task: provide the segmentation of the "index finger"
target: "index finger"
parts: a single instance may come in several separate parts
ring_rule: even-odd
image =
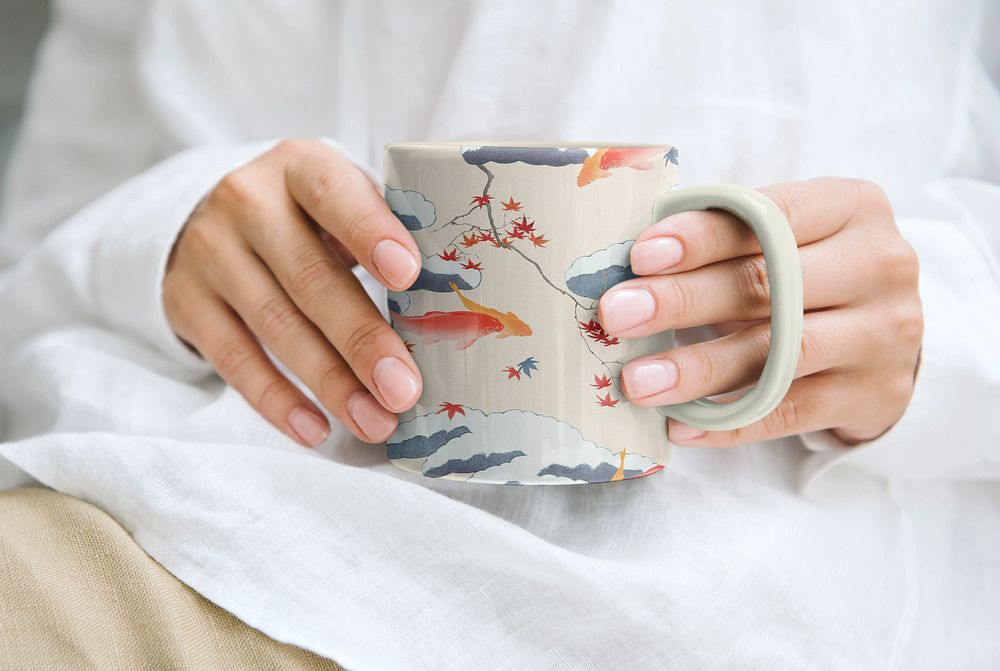
[[[639,275],[669,274],[686,271],[733,258],[761,253],[760,245],[747,225],[733,215],[721,210],[680,212],[655,223],[638,236],[630,252],[632,271]],[[877,197],[875,185],[861,180],[825,177],[805,181],[782,183],[757,189],[775,202],[788,221],[799,247],[830,237],[845,227],[859,210],[859,205]]]
[[[421,266],[421,258],[417,245],[400,220],[392,213],[382,195],[364,173],[342,154],[320,140],[293,140],[292,155],[285,168],[286,186],[290,195],[318,225],[344,246],[357,261],[387,288],[399,291],[407,289],[417,279]]]

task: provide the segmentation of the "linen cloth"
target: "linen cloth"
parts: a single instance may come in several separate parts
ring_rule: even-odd
[[[184,582],[271,637],[305,647],[351,668],[985,668],[1000,656],[995,630],[1000,617],[1000,412],[1000,366],[992,343],[1000,328],[1000,92],[1000,46],[986,37],[1000,25],[997,6],[989,2],[868,3],[602,3],[320,2],[232,4],[101,0],[56,3],[55,20],[43,46],[0,217],[0,410],[0,487],[37,482],[95,503],[116,518],[148,553]],[[393,468],[381,447],[363,444],[338,425],[318,452],[306,451],[273,429],[171,334],[158,291],[168,250],[192,208],[222,175],[288,135],[324,135],[378,181],[383,142],[476,137],[662,142],[680,147],[682,185],[721,180],[756,185],[829,173],[871,179],[887,189],[903,233],[919,254],[926,324],[923,359],[913,400],[902,420],[881,439],[848,449],[824,432],[729,450],[681,449],[663,473],[631,483],[566,487],[479,487],[424,478]],[[360,267],[355,271],[382,310],[385,291]]]
[[[149,558],[110,516],[82,500],[45,489],[23,488],[0,493],[0,663],[0,668],[64,670],[188,669],[239,670],[252,669],[341,671],[343,667],[301,649],[269,639],[190,589]]]

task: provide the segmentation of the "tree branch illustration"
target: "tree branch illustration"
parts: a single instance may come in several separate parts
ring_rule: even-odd
[[[473,203],[469,210],[456,216],[439,226],[436,230],[442,230],[447,226],[458,226],[463,229],[443,247],[454,246],[458,238],[474,232],[492,235],[497,247],[512,250],[533,266],[544,282],[574,303],[574,311],[575,327],[590,354],[603,366],[618,393],[624,397],[620,381],[620,373],[623,362],[616,360],[605,360],[596,351],[579,325],[595,317],[594,312],[597,307],[597,300],[590,305],[584,304],[568,291],[560,287],[547,277],[539,263],[516,246],[513,240],[504,242],[495,221],[492,204],[488,198],[495,174],[482,164],[476,165],[487,177],[481,194],[485,204]],[[482,207],[485,207],[489,224],[488,228],[469,222],[458,222]],[[587,319],[581,319],[581,314],[585,315]],[[504,226],[508,225],[505,219]]]

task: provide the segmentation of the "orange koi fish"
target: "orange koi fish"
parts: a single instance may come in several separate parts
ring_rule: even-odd
[[[667,149],[666,147],[645,148],[605,148],[599,149],[585,160],[577,177],[577,185],[581,187],[599,179],[611,176],[609,170],[626,167],[639,170],[648,170],[657,166],[655,159],[662,155]]]
[[[421,315],[405,316],[390,310],[393,323],[398,330],[420,335],[424,344],[429,344],[445,340],[456,340],[455,349],[460,351],[466,349],[482,337],[502,331],[504,327],[496,318],[479,312],[459,311],[446,312],[440,311],[430,311]]]
[[[503,338],[510,336],[528,336],[532,335],[532,331],[530,327],[513,313],[511,312],[502,313],[498,311],[479,304],[465,297],[459,290],[455,283],[451,282],[449,284],[453,291],[458,295],[464,306],[473,312],[489,316],[502,323],[502,332],[496,337]]]

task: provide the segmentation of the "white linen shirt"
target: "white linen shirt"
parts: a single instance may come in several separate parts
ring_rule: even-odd
[[[0,211],[0,488],[35,481],[92,501],[114,515],[156,560],[207,597],[273,637],[309,648],[350,668],[980,668],[1000,660],[1000,483],[1000,269],[1000,44],[1000,7],[990,2],[805,2],[411,2],[204,3],[193,0],[62,0],[41,50]],[[325,136],[379,183],[384,142],[468,137],[662,142],[680,147],[682,185],[722,180],[754,186],[827,174],[871,179],[887,190],[903,234],[918,252],[926,327],[916,392],[903,418],[878,440],[850,449],[825,432],[727,450],[678,448],[664,473],[632,483],[572,487],[502,488],[436,481],[394,469],[381,447],[363,444],[338,425],[317,456],[274,430],[174,337],[163,313],[159,287],[170,247],[194,204],[226,173],[286,136]],[[364,269],[354,269],[384,314],[385,292]]]

